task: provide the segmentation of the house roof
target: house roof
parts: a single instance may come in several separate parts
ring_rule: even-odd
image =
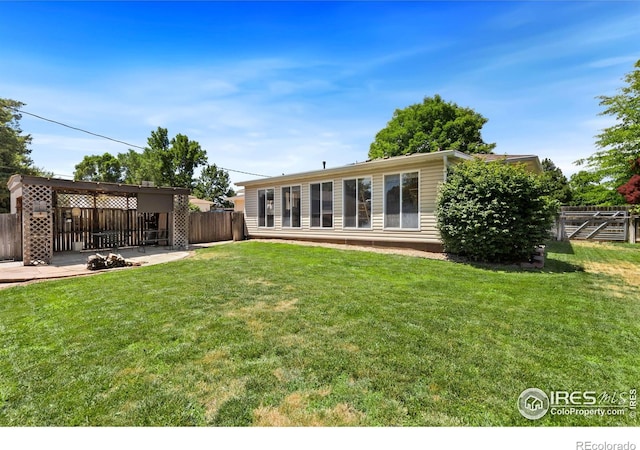
[[[215,203],[209,200],[201,199],[195,196],[189,195],[189,201],[190,203],[206,205],[212,205]]]
[[[236,195],[229,197],[226,198],[226,200],[233,202],[240,199],[244,199],[244,189],[240,189],[240,190],[236,192]]]
[[[533,168],[536,172],[540,173],[543,171],[542,166],[539,159],[536,155],[529,155],[489,154],[477,154],[473,155],[486,161],[492,161],[503,160],[510,163],[522,163],[527,165]]]
[[[393,157],[380,158],[338,167],[278,176],[247,181],[238,182],[234,183],[239,186],[246,186],[261,185],[267,183],[279,184],[291,180],[303,178],[310,178],[322,176],[333,176],[351,172],[356,169],[370,168],[373,169],[386,168],[390,169],[409,164],[417,164],[428,161],[442,159],[460,159],[469,160],[475,156],[488,161],[504,160],[510,163],[523,163],[530,167],[534,172],[542,173],[542,167],[538,158],[536,155],[519,155],[477,154],[471,155],[454,150],[449,150],[427,153],[418,153]]]
[[[10,191],[14,190],[23,184],[48,186],[69,191],[88,191],[100,193],[117,193],[124,194],[149,193],[167,195],[182,195],[189,194],[189,189],[174,187],[162,187],[134,185],[119,183],[113,183],[86,181],[77,181],[54,178],[15,174],[11,176],[7,184]]]
[[[266,182],[278,184],[292,179],[309,178],[321,176],[333,176],[351,172],[356,169],[359,170],[369,168],[374,169],[385,168],[389,169],[400,166],[405,166],[408,164],[419,164],[420,162],[442,160],[448,158],[471,159],[470,155],[457,151],[451,150],[428,153],[418,153],[393,157],[382,158],[360,162],[343,166],[279,176],[247,181],[238,182],[234,183],[239,186],[249,186],[263,184]]]

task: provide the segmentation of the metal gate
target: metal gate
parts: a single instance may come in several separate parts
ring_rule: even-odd
[[[622,242],[627,241],[629,235],[630,215],[628,208],[622,207],[609,207],[577,208],[563,207],[560,215],[559,226],[560,238],[564,240],[568,239],[583,240],[612,241],[618,241]]]

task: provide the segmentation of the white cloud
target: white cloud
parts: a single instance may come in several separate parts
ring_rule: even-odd
[[[616,123],[615,119],[609,116],[599,116],[595,118],[582,121],[580,124],[586,130],[592,132],[594,136],[599,133],[604,129],[612,126]]]
[[[125,152],[127,148],[117,143],[98,138],[71,136],[64,132],[53,134],[44,134],[36,133],[32,134],[33,139],[32,152],[31,156],[36,166],[52,172],[58,176],[68,178],[73,176],[73,172],[76,164],[80,163],[86,155],[109,153],[116,154],[120,152]]]
[[[630,55],[614,57],[606,58],[602,58],[594,60],[588,63],[587,67],[592,68],[606,68],[624,65],[630,67],[640,58],[640,53],[635,55]]]
[[[640,37],[640,12],[623,16],[617,16],[609,20],[591,18],[573,22],[568,20],[565,27],[555,27],[543,30],[529,37],[506,41],[492,46],[486,46],[474,52],[473,59],[480,62],[474,73],[482,74],[506,70],[510,68],[529,67],[533,70],[560,71],[569,71],[574,67],[560,61],[567,58],[594,59],[594,55],[603,54],[607,45],[614,45],[618,42]],[[514,26],[537,22],[541,19],[535,16],[540,11],[535,4],[530,4],[525,7],[507,12],[504,16],[495,22],[507,28],[510,20],[514,20]],[[630,55],[602,58],[580,64],[580,66],[590,68],[605,68],[637,60],[638,54],[634,56]],[[583,14],[598,5],[581,4],[571,4],[570,8],[563,10],[564,16],[568,18],[573,14]],[[523,17],[531,11],[530,18]],[[541,63],[545,64],[543,68],[536,65]],[[559,61],[556,66],[553,61]]]

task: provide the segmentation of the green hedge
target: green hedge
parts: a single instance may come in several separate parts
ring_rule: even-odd
[[[543,243],[549,236],[549,232],[557,206],[547,197],[544,186],[540,177],[527,171],[523,165],[511,165],[501,161],[488,162],[475,158],[456,165],[450,169],[447,180],[439,191],[436,210],[438,226],[446,252],[465,256],[473,261],[494,262],[521,262],[528,261],[536,246]]]

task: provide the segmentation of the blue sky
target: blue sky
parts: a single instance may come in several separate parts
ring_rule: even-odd
[[[320,169],[324,160],[329,168],[367,159],[370,143],[396,110],[437,94],[462,106],[470,107],[490,120],[483,129],[484,140],[497,143],[496,153],[534,154],[552,159],[568,175],[580,169],[572,163],[595,152],[594,136],[612,120],[599,115],[598,95],[613,95],[640,56],[640,2],[507,2],[422,2],[0,2],[0,67],[0,97],[23,101],[25,111],[143,147],[151,131],[162,125],[172,136],[182,132],[206,148],[210,162],[228,169],[270,175]],[[33,136],[32,157],[38,166],[69,177],[84,155],[126,152],[128,147],[24,115],[21,127]],[[233,181],[255,178],[241,173],[229,172]]]

